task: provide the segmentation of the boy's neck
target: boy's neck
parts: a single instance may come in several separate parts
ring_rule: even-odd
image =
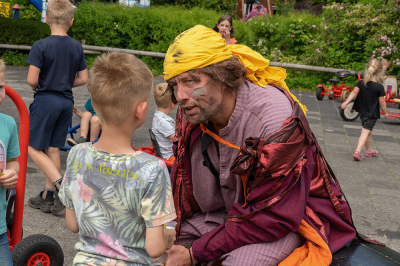
[[[101,136],[98,142],[94,143],[93,146],[98,149],[112,154],[134,154],[135,150],[132,147],[132,139],[133,133],[135,129],[134,127],[130,126],[119,125],[119,126],[107,124],[102,121],[102,131]]]
[[[164,114],[169,115],[172,110],[168,108],[162,108],[158,107],[157,111],[163,112]]]
[[[51,35],[62,36],[67,36],[69,35],[67,33],[68,29],[56,27],[50,27],[51,31]]]

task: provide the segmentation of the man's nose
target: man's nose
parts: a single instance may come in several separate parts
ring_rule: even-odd
[[[188,93],[186,88],[185,87],[178,84],[174,91],[176,100],[179,102],[183,102],[189,99],[190,97],[189,93]]]

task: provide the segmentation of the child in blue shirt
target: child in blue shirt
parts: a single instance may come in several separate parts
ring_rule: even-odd
[[[75,105],[73,111],[77,116],[81,118],[80,129],[80,137],[76,142],[74,139],[70,138],[67,139],[67,143],[71,146],[74,146],[78,144],[90,141],[95,141],[99,136],[101,128],[101,123],[100,119],[97,115],[91,103],[91,99],[90,97],[84,106],[85,112],[80,111]],[[90,92],[90,86],[88,85],[89,94]],[[90,129],[90,135],[89,132],[89,127]]]
[[[73,22],[74,10],[69,0],[51,0],[48,5],[46,20],[51,30],[51,36],[38,41],[33,45],[26,62],[30,65],[27,80],[34,93],[34,100],[30,107],[30,132],[28,154],[46,177],[46,184],[44,190],[35,197],[28,200],[29,207],[39,209],[43,212],[51,212],[56,215],[65,208],[58,198],[57,193],[61,184],[59,147],[64,146],[70,121],[72,117],[73,103],[72,87],[82,86],[87,83],[88,77],[87,68],[82,47],[80,43],[67,35],[67,31]]]
[[[15,187],[18,179],[19,165],[17,157],[20,155],[17,129],[16,124],[13,118],[7,115],[0,113],[0,188],[0,260],[2,266],[13,266],[7,235],[6,214],[7,207],[6,196],[6,189]],[[5,98],[5,75],[4,77],[5,66],[4,62],[0,58],[0,105],[2,104]]]

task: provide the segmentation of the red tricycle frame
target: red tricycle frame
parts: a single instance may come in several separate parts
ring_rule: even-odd
[[[20,119],[19,142],[20,155],[18,159],[20,170],[18,174],[18,181],[15,189],[9,190],[8,208],[15,207],[11,219],[11,214],[7,215],[6,220],[8,219],[12,222],[11,231],[7,227],[7,233],[12,259],[14,265],[60,265],[64,264],[64,255],[60,246],[54,239],[46,235],[35,234],[22,239],[22,233],[24,202],[26,178],[30,125],[28,111],[24,102],[17,92],[7,85],[5,85],[5,90],[6,94],[14,103],[17,107]]]
[[[349,93],[353,91],[353,88],[350,86],[345,86],[345,80],[343,80],[351,74],[349,71],[339,71],[334,74],[338,77],[343,79],[342,80],[342,84],[341,85],[337,85],[338,80],[336,79],[329,79],[328,81],[333,83],[332,87],[327,88],[324,84],[318,84],[318,87],[316,93],[316,97],[318,100],[322,100],[326,94],[330,98],[328,99],[333,99],[341,97],[341,101],[345,101]],[[358,80],[362,80],[359,74],[357,74],[358,78]]]

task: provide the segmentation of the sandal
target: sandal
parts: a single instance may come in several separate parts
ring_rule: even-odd
[[[364,155],[364,156],[368,157],[372,157],[376,156],[379,152],[376,150],[374,150],[370,149],[372,150],[368,152],[367,150]]]
[[[359,150],[355,150],[354,154],[353,155],[353,159],[356,161],[360,161],[361,162],[362,161],[361,154]]]

